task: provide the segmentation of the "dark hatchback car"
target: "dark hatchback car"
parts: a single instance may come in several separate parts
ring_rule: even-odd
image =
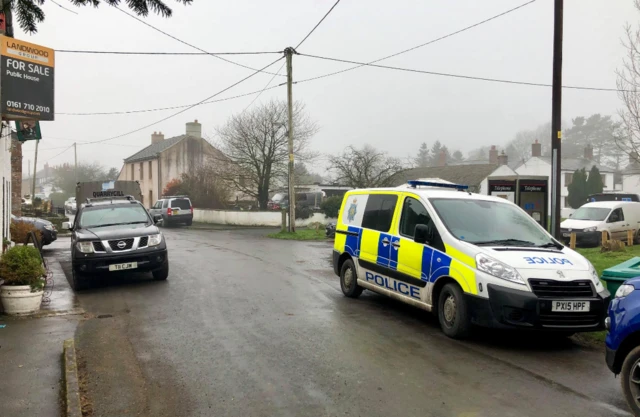
[[[152,272],[154,280],[166,280],[169,273],[169,263],[166,242],[155,223],[162,221],[160,217],[153,218],[140,202],[129,196],[124,198],[92,199],[78,209],[74,224],[65,223],[64,226],[72,230],[71,243],[71,251],[73,286],[76,291],[87,287],[93,277],[99,274],[119,272]]]
[[[57,234],[58,232],[54,224],[49,221],[43,219],[30,217],[18,217],[12,214],[11,217],[11,222],[14,223],[22,222],[32,224],[42,235],[43,242],[41,243],[44,245],[48,245],[57,240]]]

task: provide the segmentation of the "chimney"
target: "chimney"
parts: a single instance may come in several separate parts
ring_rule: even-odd
[[[593,147],[589,144],[585,146],[584,153],[584,159],[591,160],[593,160]]]
[[[637,164],[639,156],[637,152],[633,151],[629,154],[629,164],[632,165]]]
[[[190,136],[198,138],[202,138],[202,128],[200,122],[199,124],[197,119],[193,122],[186,123],[186,134]]]
[[[536,141],[532,144],[532,157],[541,157],[541,145],[538,140],[534,140]]]
[[[151,143],[154,144],[164,140],[164,134],[163,136],[162,132],[155,132],[152,134]]]
[[[447,155],[445,151],[441,151],[439,155],[438,154],[437,166],[446,166],[447,164]]]
[[[500,165],[507,165],[508,163],[508,156],[506,155],[504,149],[498,157],[497,157],[499,166]]]
[[[490,150],[489,153],[489,163],[492,164],[498,164],[498,150],[497,150],[495,145],[492,145]]]

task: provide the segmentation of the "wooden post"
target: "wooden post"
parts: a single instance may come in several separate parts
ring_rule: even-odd
[[[608,235],[607,231],[604,231],[603,229],[602,234],[602,244],[604,245],[607,241]]]
[[[572,232],[570,236],[570,247],[571,249],[575,249],[576,245],[576,233],[574,232]]]
[[[287,214],[286,210],[283,210],[281,211],[282,217],[281,232],[283,232],[287,231]]]
[[[633,245],[634,231],[632,230],[628,230],[627,233],[627,246],[631,246]]]

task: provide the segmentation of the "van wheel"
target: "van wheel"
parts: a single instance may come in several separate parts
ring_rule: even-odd
[[[461,288],[456,284],[452,283],[448,283],[441,290],[438,302],[438,317],[443,332],[449,337],[456,339],[461,339],[468,336],[471,327],[466,302]]]
[[[626,401],[635,416],[640,415],[640,347],[635,347],[626,357],[623,364],[621,374],[621,382],[622,388]]]
[[[363,288],[357,284],[357,276],[355,266],[352,260],[348,258],[343,264],[340,273],[340,283],[343,294],[348,297],[352,298],[356,298],[360,296],[363,291]]]

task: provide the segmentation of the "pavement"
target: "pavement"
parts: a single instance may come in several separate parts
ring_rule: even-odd
[[[61,416],[62,409],[60,390],[62,375],[62,349],[64,340],[74,337],[77,325],[83,314],[59,264],[55,260],[50,258],[59,244],[56,241],[53,245],[45,247],[45,256],[54,281],[45,289],[45,302],[37,315],[30,317],[12,317],[0,315],[0,416],[5,417],[44,416]]]
[[[203,230],[163,228],[170,252],[170,276],[166,282],[154,282],[149,275],[115,276],[98,280],[90,290],[76,294],[87,313],[76,330],[76,349],[87,370],[86,381],[94,416],[373,416],[445,416],[468,417],[503,416],[628,416],[618,381],[606,368],[603,351],[586,349],[570,340],[557,341],[510,332],[479,331],[470,341],[455,341],[443,335],[435,319],[427,313],[367,291],[357,300],[344,298],[331,268],[331,245],[327,242],[301,242],[266,239],[266,230]],[[56,254],[65,272],[69,273],[68,252],[60,249]]]

